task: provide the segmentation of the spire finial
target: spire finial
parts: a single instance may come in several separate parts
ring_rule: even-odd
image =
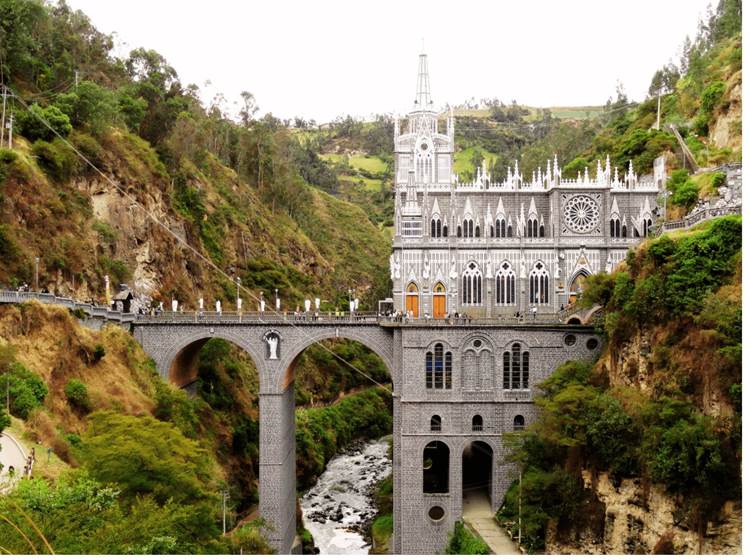
[[[417,109],[423,110],[427,110],[431,109],[432,103],[427,65],[427,57],[423,47],[422,52],[419,57],[418,79],[416,92],[415,105]]]

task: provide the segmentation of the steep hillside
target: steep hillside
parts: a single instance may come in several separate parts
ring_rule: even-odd
[[[357,206],[331,196],[310,185],[323,179],[313,171],[320,160],[306,161],[304,147],[271,115],[256,120],[251,95],[247,94],[241,124],[226,118],[220,106],[202,107],[191,87],[183,87],[174,71],[157,52],[135,49],[126,60],[111,56],[111,39],[95,30],[82,13],[34,0],[2,0],[0,11],[3,41],[0,51],[2,73],[15,93],[8,103],[17,117],[13,150],[0,149],[0,188],[4,201],[0,224],[1,284],[33,283],[35,257],[39,257],[40,286],[82,298],[103,297],[103,274],[109,274],[115,283],[129,282],[145,297],[165,301],[174,297],[194,308],[198,297],[234,300],[234,277],[257,296],[262,289],[267,295],[277,288],[286,306],[292,309],[306,297],[321,296],[329,310],[346,303],[347,290],[354,287],[366,308],[385,292],[388,240]],[[74,147],[139,203],[134,204],[75,154]],[[223,278],[172,237],[173,233],[229,275]],[[69,52],[74,60],[59,61],[59,52]],[[86,78],[73,84],[74,73]],[[27,34],[44,40],[28,42]]]
[[[522,516],[526,547],[550,552],[641,553],[700,553],[739,552],[741,477],[741,219],[737,217],[716,219],[692,230],[644,242],[615,273],[592,276],[583,295],[583,305],[602,305],[601,328],[608,342],[597,364],[571,362],[561,367],[541,385],[540,418],[526,433],[508,439],[524,469]],[[513,484],[497,517],[517,530],[518,486]]]
[[[9,425],[12,434],[37,454],[33,480],[22,482],[9,498],[0,500],[0,512],[30,528],[19,516],[18,505],[38,523],[56,552],[142,553],[267,551],[254,523],[232,533],[236,540],[220,538],[220,489],[229,490],[228,524],[230,528],[256,509],[258,498],[257,476],[259,463],[258,378],[239,349],[222,340],[209,341],[200,356],[198,379],[192,396],[161,381],[150,359],[130,335],[113,325],[99,332],[82,327],[68,310],[34,303],[0,307],[0,378],[8,387],[11,418],[0,411],[0,430]],[[295,386],[303,402],[309,404],[314,394],[317,406],[297,409],[297,478],[301,490],[311,485],[337,450],[359,437],[379,437],[391,431],[390,393],[377,389],[363,389],[346,396],[338,393],[362,385],[346,368],[328,363],[324,352],[303,356],[297,369]],[[89,517],[56,525],[60,518],[83,506],[78,501],[96,498],[106,501],[107,517],[99,527],[88,527]],[[359,345],[339,343],[337,352],[383,379],[385,373],[382,364],[368,362]],[[6,523],[0,526],[0,542],[15,552],[31,552]],[[122,526],[144,515],[142,532],[122,533]],[[88,491],[74,499],[63,498],[83,487]],[[78,531],[86,537],[71,543],[70,539]],[[194,482],[203,490],[185,491]]]

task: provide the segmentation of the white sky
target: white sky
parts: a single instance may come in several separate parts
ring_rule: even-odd
[[[699,19],[716,0],[602,0],[457,2],[373,0],[369,2],[264,0],[255,2],[222,0],[67,0],[71,7],[83,10],[101,31],[117,33],[120,54],[140,46],[156,49],[173,65],[183,84],[199,84],[206,101],[218,91],[234,104],[244,89],[254,93],[262,114],[270,112],[283,119],[297,115],[323,122],[348,113],[359,116],[408,111],[414,97],[418,57],[423,39],[427,51],[433,100],[439,108],[447,102],[457,104],[469,98],[493,97],[535,106],[603,104],[614,92],[617,79],[622,82],[629,97],[642,100],[655,70],[672,58],[676,64],[685,35],[694,36]]]

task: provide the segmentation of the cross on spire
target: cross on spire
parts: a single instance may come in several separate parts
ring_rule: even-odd
[[[415,103],[415,108],[422,110],[427,110],[431,109],[432,105],[430,90],[429,78],[427,66],[427,55],[423,52],[419,58],[418,80],[417,83]]]

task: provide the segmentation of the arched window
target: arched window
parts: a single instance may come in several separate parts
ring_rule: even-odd
[[[538,220],[535,218],[528,220],[527,225],[527,229],[526,236],[535,238],[539,237],[538,224]]]
[[[623,223],[621,230],[621,234],[623,238],[627,238],[627,226]]]
[[[480,305],[482,302],[482,275],[476,263],[470,263],[464,272],[462,278],[462,301],[463,305]]]
[[[444,352],[443,344],[437,343],[434,347],[434,351],[428,351],[426,354],[425,363],[426,389],[450,389],[452,385],[452,356],[451,352]]]
[[[545,235],[544,230],[544,226],[543,224],[539,226],[539,237],[542,237],[542,239]]]
[[[514,343],[511,347],[511,351],[504,352],[503,357],[503,389],[527,389],[529,386],[529,351],[521,352],[521,347],[520,343]]]
[[[460,225],[458,227],[457,225],[457,230],[456,234],[458,238],[462,237],[462,229]]]
[[[507,227],[507,237],[512,237],[513,235],[512,231],[512,227],[510,223],[509,223]]]
[[[522,353],[521,373],[522,371],[521,380],[521,388],[528,388],[529,384],[529,353],[530,352],[526,351]]]
[[[495,224],[495,233],[496,237],[506,237],[506,223],[504,218],[502,219],[496,219]]]
[[[442,224],[440,218],[433,218],[431,221],[431,238],[440,238],[442,235],[442,229],[443,231]]]
[[[490,228],[490,236],[491,238],[495,238],[496,237],[495,233],[495,229],[494,225],[491,225]]]
[[[442,228],[442,236],[447,238],[448,236],[448,226],[444,224]]]
[[[475,237],[479,238],[481,235],[480,231],[480,227],[481,226],[477,225],[475,227]]]
[[[450,458],[450,451],[447,445],[440,441],[432,441],[426,445],[423,451],[423,493],[449,493]]]
[[[445,352],[445,372],[444,376],[445,384],[445,389],[451,389],[452,385],[452,352]]]
[[[496,304],[505,305],[515,304],[515,275],[509,263],[505,261],[498,270],[496,278]]]
[[[426,385],[426,389],[432,389],[434,382],[434,366],[433,353],[428,351],[426,354],[425,363]]]
[[[537,262],[529,275],[529,299],[531,304],[549,304],[549,275],[543,263]]]
[[[478,431],[482,431],[483,429],[483,419],[481,415],[475,415],[472,419],[472,431],[476,432]]]
[[[431,418],[430,426],[430,430],[436,432],[442,431],[441,430],[441,417],[438,415],[433,415]]]
[[[524,429],[525,424],[525,420],[523,416],[521,415],[517,415],[514,417],[513,426],[513,430],[515,431],[519,431]]]
[[[511,389],[511,353],[507,351],[503,353],[503,389]]]
[[[620,238],[620,226],[621,224],[619,218],[615,216],[610,219],[610,236],[614,238]]]
[[[443,386],[444,363],[443,348],[443,344],[435,344],[434,363],[434,388],[442,388]]]

